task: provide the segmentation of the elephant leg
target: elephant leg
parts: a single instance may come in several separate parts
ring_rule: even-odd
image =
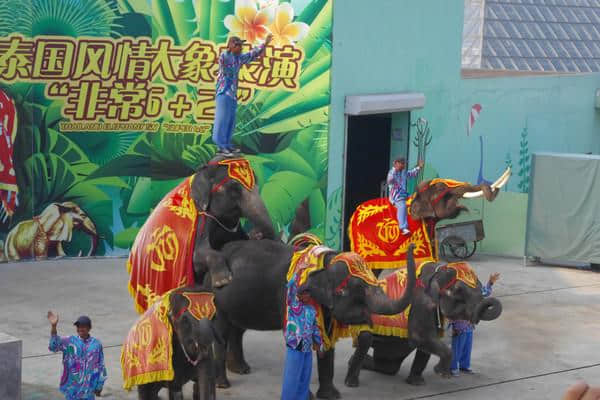
[[[334,370],[334,362],[335,352],[333,348],[324,353],[322,358],[318,359],[319,388],[316,395],[319,399],[337,399],[341,398],[341,394],[333,384]]]
[[[169,394],[168,395],[168,399],[171,400],[184,400],[182,390],[182,386],[173,384],[170,384],[168,387]]]
[[[193,257],[194,274],[195,282],[200,285],[204,280],[205,275],[208,273],[213,287],[219,288],[226,285],[232,280],[232,275],[226,259],[221,253],[212,249],[207,246],[199,246],[196,244]]]
[[[373,338],[371,332],[365,331],[358,334],[356,350],[349,360],[348,371],[345,380],[346,387],[359,387],[359,378],[360,370],[366,355],[372,344]]]
[[[138,397],[139,400],[159,400],[158,393],[160,389],[160,385],[156,383],[147,383],[149,384],[137,385]]]
[[[406,383],[417,386],[426,384],[422,374],[426,367],[431,355],[419,349],[417,349],[411,368],[409,376],[406,379]]]
[[[194,383],[193,400],[215,400],[216,398],[214,363],[212,351],[208,351],[209,354],[206,359],[202,360],[200,364],[196,368],[196,379]]]
[[[65,254],[62,244],[61,240],[60,242],[59,240],[56,245],[57,254],[57,258],[64,257],[66,256],[66,252]]]
[[[373,357],[366,356],[363,362],[362,369],[370,370],[388,375],[396,375],[400,368],[403,360],[411,353],[414,348],[402,346],[400,353],[396,347],[392,353],[390,350],[390,346],[398,347],[397,343],[392,343],[394,344],[377,342],[378,343],[373,344]]]
[[[214,344],[214,365],[216,377],[216,386],[219,388],[229,388],[231,385],[227,378],[226,363],[226,356],[228,344],[229,332],[231,326],[224,316],[220,315],[215,321],[215,327],[222,341],[215,341]]]
[[[246,330],[233,326],[229,330],[227,360],[227,368],[232,372],[240,374],[249,374],[251,370],[244,357],[243,346],[243,335]]]
[[[434,368],[435,372],[443,377],[448,378],[451,376],[450,372],[450,368],[452,357],[452,352],[450,348],[440,340],[437,338],[432,338],[419,345],[420,350],[428,353],[437,355],[440,359],[438,363]]]

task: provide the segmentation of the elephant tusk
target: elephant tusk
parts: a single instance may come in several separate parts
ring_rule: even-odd
[[[509,181],[511,174],[509,173],[493,188],[495,188],[499,189],[506,185],[507,182]]]
[[[509,178],[510,178],[511,173],[511,169],[509,166],[504,172],[495,182],[491,184],[491,188],[493,189],[500,188],[505,185]]]
[[[474,192],[470,192],[464,193],[462,197],[465,198],[469,199],[476,198],[483,196],[483,191],[479,190],[481,191]]]
[[[511,175],[511,169],[509,166],[498,179],[493,183],[490,186],[492,190],[499,189],[503,187],[508,181]],[[483,196],[483,190],[473,192],[469,192],[466,193],[461,197],[469,199],[478,198]]]

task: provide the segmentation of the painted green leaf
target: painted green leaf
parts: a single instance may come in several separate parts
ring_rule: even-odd
[[[310,25],[314,20],[327,2],[329,0],[311,0],[310,4],[307,4],[299,16],[298,15],[297,21],[303,22]]]
[[[286,225],[290,223],[294,216],[294,212],[302,201],[311,193],[317,182],[313,179],[291,171],[283,171],[274,173],[263,186],[261,190],[261,196],[269,212],[274,224]]]
[[[196,170],[200,166],[206,163],[212,159],[216,151],[215,146],[211,145],[199,145],[190,146],[183,150],[181,157],[182,159],[191,170]]]
[[[317,177],[313,168],[303,157],[291,149],[289,148],[277,153],[267,154],[263,154],[263,157],[274,161],[279,169],[280,170],[295,172],[310,178],[317,180]]]
[[[193,1],[167,0],[168,7],[170,11],[170,14],[174,21],[176,21],[175,26],[176,31],[181,44],[184,45],[191,39],[196,28],[195,19],[196,18]]]
[[[197,32],[197,36],[202,39],[209,40],[210,20],[211,0],[196,0],[196,12]]]
[[[150,160],[148,156],[126,154],[116,159],[112,160],[103,166],[100,167],[91,174],[90,178],[113,176],[150,176]]]
[[[115,187],[124,188],[129,188],[129,185],[122,179],[118,177],[99,177],[97,178],[93,178],[84,180],[89,184]]]
[[[131,227],[126,229],[125,229],[118,233],[114,235],[114,246],[125,249],[130,249],[140,229],[139,227]]]
[[[310,26],[309,34],[297,44],[304,48],[306,58],[311,58],[315,52],[319,49],[325,40],[328,39],[331,34],[332,20],[332,0],[328,0]]]
[[[296,92],[288,96],[280,102],[269,107],[264,104],[258,117],[263,119],[272,118],[277,118],[276,114],[288,110],[288,114],[293,113],[301,113],[306,110],[315,108],[329,103],[330,95],[329,89],[330,83],[330,75],[329,71],[325,71],[324,73],[310,81]]]
[[[228,33],[228,29],[225,27],[224,22],[225,17],[230,14],[234,14],[235,3],[234,0],[212,0],[211,3],[210,20],[211,22],[209,30],[209,39],[217,44],[225,42]]]
[[[69,163],[72,164],[83,162],[89,162],[87,155],[83,152],[77,144],[63,134],[53,129],[48,129],[49,152],[53,153],[59,156]]]
[[[287,132],[303,128],[311,125],[328,121],[328,112],[329,106],[326,105],[319,108],[300,114],[294,115],[284,119],[271,122],[268,120],[263,127],[259,129],[260,132],[267,133],[274,133]]]
[[[44,113],[44,123],[46,127],[54,127],[54,125],[63,119],[62,112],[62,107],[64,106],[64,102],[61,100],[55,100],[47,107]]]
[[[311,193],[309,197],[309,208],[311,227],[314,227],[325,224],[326,210],[326,206],[325,199],[322,192],[319,188],[315,188]]]
[[[245,155],[245,157],[249,162],[255,174],[256,179],[259,185],[263,185],[266,181],[272,174],[276,165],[274,161],[270,159],[263,156],[255,155]]]
[[[48,154],[36,153],[24,162],[27,186],[32,188],[32,195],[35,200],[34,210],[36,214],[42,211],[41,208],[54,201],[59,201],[68,190],[73,185],[77,182],[77,177],[73,172],[71,167],[65,160],[54,154]]]
[[[149,213],[163,197],[178,184],[181,182],[181,179],[167,180],[154,180],[146,177],[138,179],[128,204],[127,212],[133,214]]]
[[[153,21],[157,23],[160,28],[160,32],[157,32],[158,34],[167,36],[171,36],[176,44],[180,44],[181,42],[177,34],[175,26],[175,22],[172,17],[171,13],[168,6],[167,1],[163,0],[161,1],[153,1],[151,2]]]
[[[120,10],[124,10],[129,12],[133,12],[140,13],[148,15],[152,15],[152,10],[150,4],[147,0],[117,0]]]

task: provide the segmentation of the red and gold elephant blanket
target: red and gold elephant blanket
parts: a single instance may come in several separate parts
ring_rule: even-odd
[[[174,376],[174,371],[172,363],[172,341],[173,331],[168,315],[170,308],[170,296],[173,291],[169,291],[157,299],[144,314],[140,316],[128,333],[121,352],[121,363],[123,378],[123,386],[125,390],[129,390],[134,386],[153,382],[173,380]],[[187,311],[198,320],[206,318],[212,319],[217,311],[214,302],[214,294],[209,292],[184,291],[180,293],[188,300],[187,305],[180,310],[179,315]]]
[[[206,219],[205,213],[197,211],[194,200],[191,195],[191,186],[195,175],[187,178],[167,194],[155,208],[138,233],[131,249],[127,265],[127,269],[130,275],[129,290],[134,299],[136,311],[141,314],[150,306],[157,297],[172,289],[194,283],[193,256],[197,223],[204,224]],[[216,190],[230,179],[237,181],[248,190],[252,190],[255,185],[254,173],[248,161],[243,158],[229,158],[209,163],[213,165],[222,165],[227,167],[227,175],[224,180],[215,184],[212,190]]]
[[[408,212],[407,219],[411,234],[406,236],[401,234],[397,221],[397,214],[396,207],[386,198],[376,198],[360,204],[352,215],[348,229],[351,251],[358,253],[371,269],[397,268],[406,266],[406,256],[409,243],[415,243],[414,257],[416,262],[434,261],[438,258],[434,237],[435,221],[414,220]],[[406,201],[409,209],[412,197]]]
[[[161,295],[172,289],[194,283],[193,260],[194,241],[198,219],[198,213],[193,199],[190,194],[191,184],[193,180],[193,176],[186,179],[165,196],[153,211],[138,233],[130,252],[127,267],[130,277],[128,286],[130,293],[134,299],[136,311],[143,313]]]

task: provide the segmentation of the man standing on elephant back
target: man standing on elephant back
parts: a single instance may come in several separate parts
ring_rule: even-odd
[[[407,178],[415,178],[422,167],[423,168],[424,162],[421,160],[418,161],[418,165],[414,168],[410,170],[406,171],[406,159],[401,157],[396,159],[393,164],[393,166],[388,173],[387,178],[387,183],[389,187],[389,200],[397,209],[397,218],[399,227],[403,235],[408,235],[410,232],[408,228],[406,209],[406,199],[408,198],[407,185]]]
[[[241,66],[249,63],[253,61],[264,54],[265,49],[272,39],[272,35],[270,33],[266,38],[265,42],[259,46],[254,48],[249,52],[241,54],[242,46],[245,41],[236,36],[231,36],[228,41],[227,48],[218,58],[219,69],[216,87],[216,95],[215,99],[216,105],[212,137],[213,141],[217,146],[220,153],[226,156],[230,156],[239,150],[232,146],[231,140],[235,125],[237,102],[238,76]]]
[[[295,274],[287,285],[287,294],[286,298],[287,310],[287,322],[285,327],[284,336],[287,349],[283,380],[281,400],[306,400],[310,398],[309,389],[312,371],[312,350],[317,351],[321,356],[323,348],[323,341],[317,324],[315,308],[310,303],[310,295],[297,286]]]

